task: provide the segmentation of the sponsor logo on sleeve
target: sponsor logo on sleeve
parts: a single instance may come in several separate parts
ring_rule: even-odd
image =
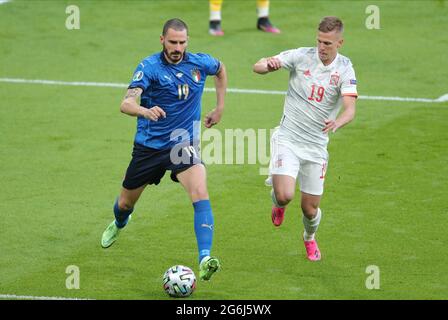
[[[142,71],[138,71],[134,74],[133,81],[140,81],[143,77],[143,73]]]

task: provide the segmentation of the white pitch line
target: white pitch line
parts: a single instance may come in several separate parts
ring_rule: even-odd
[[[72,82],[52,80],[48,80],[34,79],[36,80],[28,79],[6,78],[0,78],[0,82],[11,83],[33,84],[56,85],[80,86],[88,86],[93,87],[91,86],[102,87],[110,87],[123,88],[129,86],[126,84],[113,83],[91,82]]]
[[[429,103],[444,102],[439,100],[441,98],[436,99],[420,98],[397,97],[374,96],[367,96],[359,95],[358,99],[368,100],[372,100],[391,101],[396,101],[415,102],[427,102]]]
[[[437,101],[442,102],[444,102],[448,101],[448,94],[446,94],[442,96],[437,99]]]
[[[1,294],[0,294],[0,299],[17,300],[94,300],[92,299],[77,298],[57,297],[35,296],[21,295]]]
[[[286,93],[286,91],[267,90],[249,89],[228,88],[227,88],[227,92],[238,93],[258,94],[278,95],[285,95]],[[215,92],[215,88],[204,88],[204,91],[209,92]]]
[[[121,83],[88,82],[73,82],[53,80],[31,79],[5,78],[0,78],[0,82],[11,83],[41,84],[48,85],[57,85],[78,86],[101,87],[126,88],[129,84]],[[359,99],[366,100],[394,101],[413,102],[440,103],[448,102],[448,93],[436,99],[423,98],[403,97],[372,96],[359,95]],[[252,94],[284,95],[285,95],[286,91],[266,90],[248,89],[228,88],[227,92],[235,93]],[[215,92],[215,88],[205,88],[204,91],[209,92]]]

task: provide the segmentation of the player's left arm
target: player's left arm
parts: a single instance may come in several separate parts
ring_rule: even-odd
[[[342,98],[343,107],[343,111],[335,120],[327,119],[325,121],[325,128],[322,130],[325,134],[331,131],[334,133],[338,129],[344,126],[353,120],[355,116],[356,108],[356,96],[350,95],[344,95]]]
[[[223,63],[221,61],[220,67],[214,78],[216,92],[217,102],[216,107],[209,113],[207,115],[204,120],[204,124],[207,129],[218,123],[221,119],[224,109],[225,96],[227,87],[227,76],[226,69]]]
[[[280,69],[282,65],[280,59],[276,57],[269,57],[265,58],[261,58],[258,62],[254,64],[253,69],[254,72],[260,74],[265,74],[267,73],[276,71]]]

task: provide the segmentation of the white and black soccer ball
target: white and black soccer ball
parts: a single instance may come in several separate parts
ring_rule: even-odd
[[[187,297],[191,295],[194,291],[196,287],[196,278],[194,272],[188,267],[181,265],[176,265],[171,267],[164,273],[163,280],[163,287],[165,291],[169,296],[174,297]]]

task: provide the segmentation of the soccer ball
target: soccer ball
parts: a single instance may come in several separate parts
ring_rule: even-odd
[[[196,287],[196,278],[194,272],[188,267],[181,265],[176,265],[171,267],[164,273],[163,280],[163,287],[165,291],[169,296],[174,297],[187,297],[191,295],[194,291]]]

